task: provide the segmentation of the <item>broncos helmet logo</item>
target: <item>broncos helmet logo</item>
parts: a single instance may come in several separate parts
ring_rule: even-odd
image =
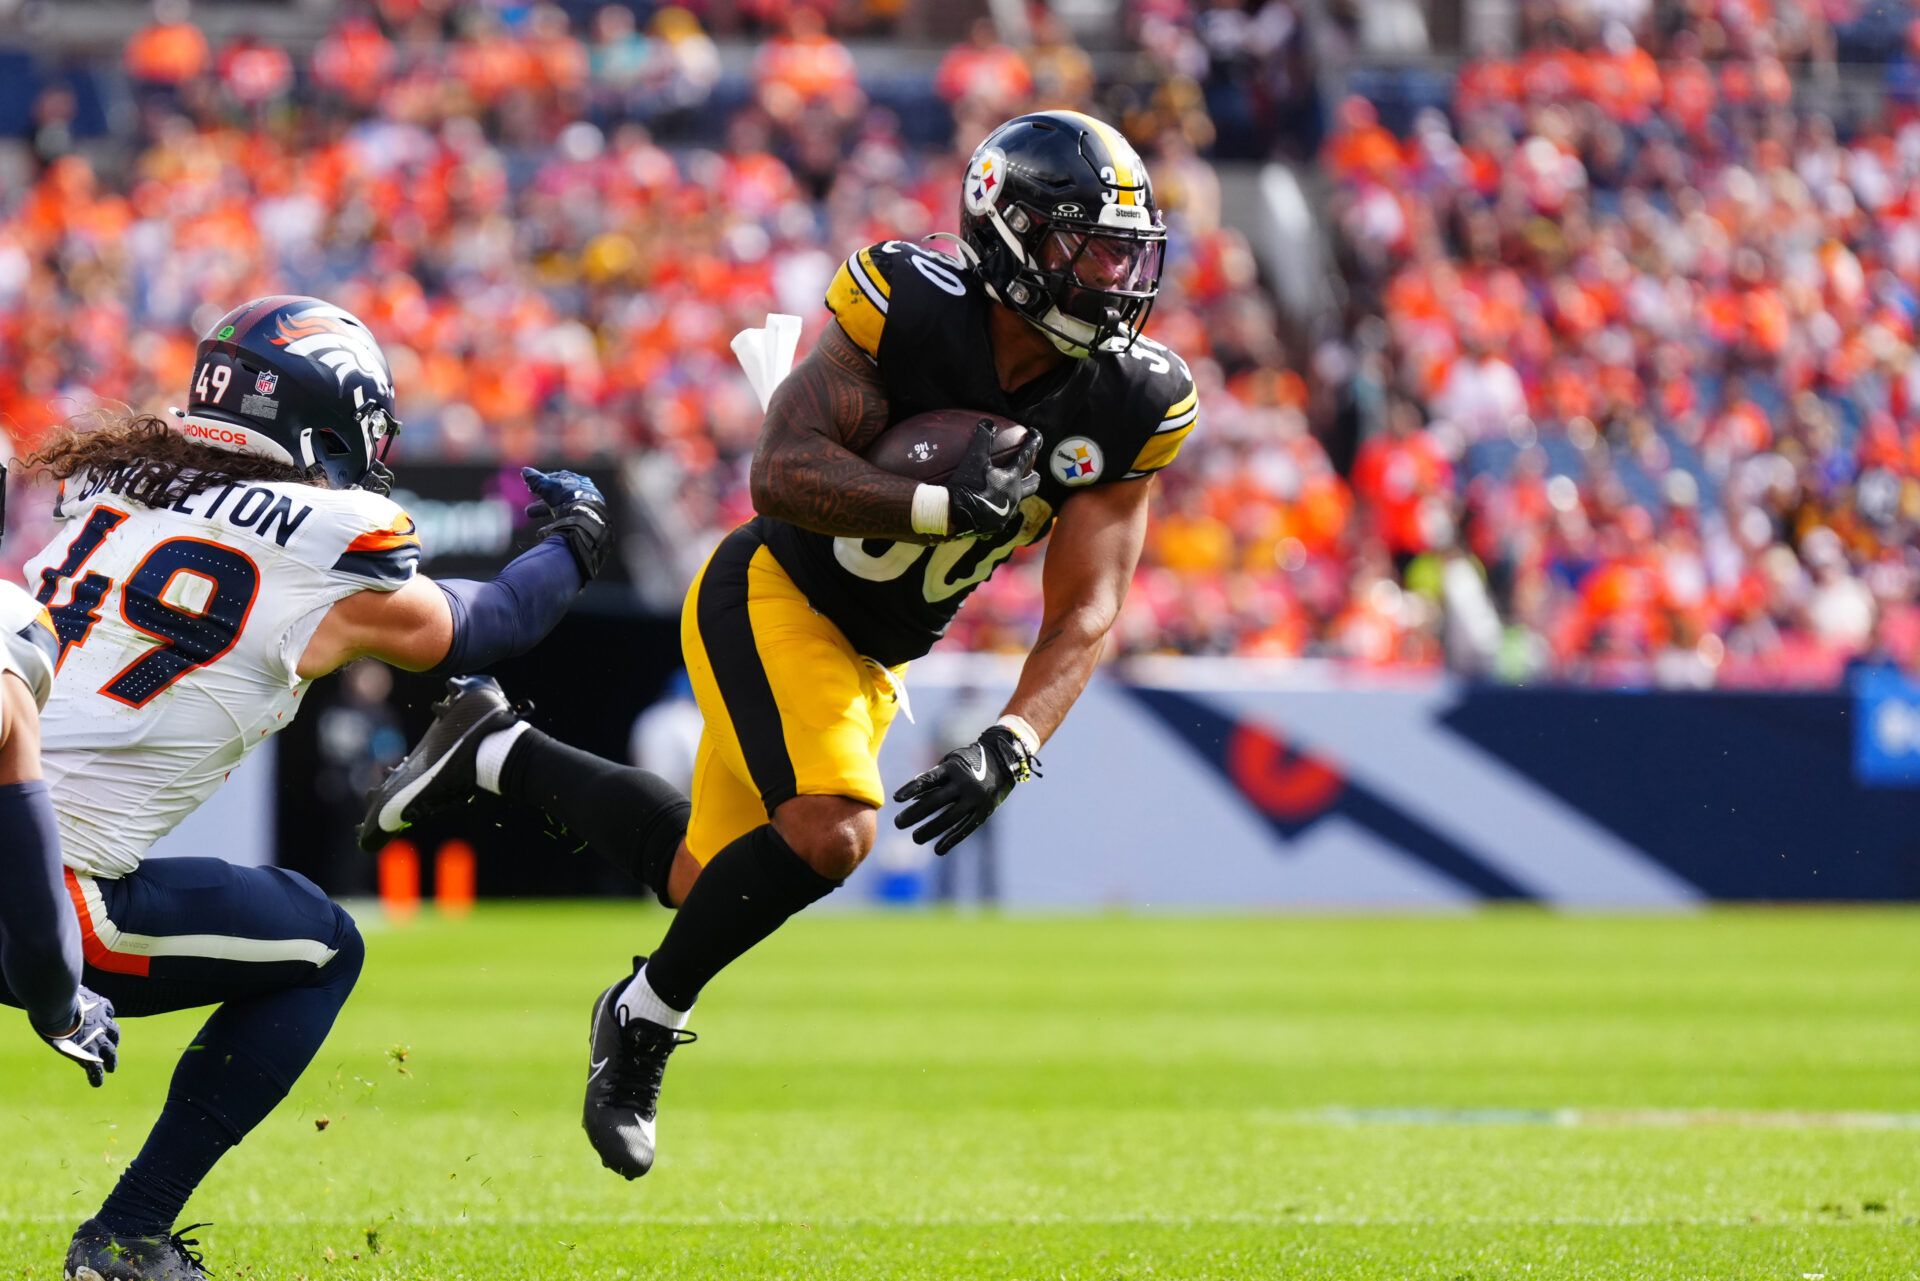
[[[383,396],[392,397],[391,375],[385,358],[372,334],[349,315],[338,308],[325,305],[311,308],[292,317],[282,316],[277,323],[277,333],[270,341],[293,354],[311,358],[332,369],[344,390],[349,374],[358,373],[373,383]]]

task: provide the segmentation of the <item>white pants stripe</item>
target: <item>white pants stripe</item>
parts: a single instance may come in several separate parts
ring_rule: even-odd
[[[75,881],[79,887],[93,933],[110,952],[153,957],[185,957],[258,963],[292,961],[305,961],[317,967],[325,966],[338,952],[320,941],[309,939],[266,940],[208,934],[157,936],[124,932],[110,920],[94,878],[76,874]]]

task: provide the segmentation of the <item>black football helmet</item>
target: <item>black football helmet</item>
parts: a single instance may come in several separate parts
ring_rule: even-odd
[[[1144,327],[1159,288],[1166,233],[1143,162],[1118,129],[1074,111],[1045,111],[1018,116],[990,132],[971,158],[962,193],[960,238],[989,292],[1042,331],[1067,355],[1083,358],[1096,350],[1126,349]]]
[[[383,461],[399,428],[389,363],[374,336],[360,320],[333,304],[308,296],[276,295],[248,301],[218,320],[197,348],[187,409],[173,411],[182,434],[214,447],[262,454],[324,476],[329,487],[389,492],[393,477]]]

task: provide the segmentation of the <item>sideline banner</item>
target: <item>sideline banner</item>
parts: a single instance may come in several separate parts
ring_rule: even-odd
[[[1890,768],[1856,749],[1856,694],[1646,693],[1483,687],[1438,680],[1364,688],[1331,675],[1222,660],[1154,660],[1102,673],[1044,754],[1046,778],[1019,789],[996,817],[992,856],[1003,902],[1016,906],[1431,908],[1515,899],[1572,908],[1674,910],[1710,900],[1920,900],[1920,792],[1889,789]],[[992,659],[918,663],[909,677],[916,724],[897,719],[882,765],[890,787],[991,721],[980,717],[1010,690],[1018,668]],[[862,877],[872,891],[909,899],[937,873],[891,825],[892,806],[882,814],[882,847]],[[1899,695],[1874,686],[1882,716],[1912,717],[1896,766],[1907,785],[1920,780],[1920,691],[1903,682]],[[979,858],[971,840],[951,858]]]

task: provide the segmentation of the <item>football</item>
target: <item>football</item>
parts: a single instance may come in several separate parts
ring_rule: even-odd
[[[1008,419],[980,411],[951,409],[932,411],[907,418],[885,430],[865,452],[865,459],[885,471],[928,483],[938,483],[949,477],[966,451],[978,424],[985,419],[997,427],[992,457],[997,466],[1014,461],[1027,437],[1029,429]]]

